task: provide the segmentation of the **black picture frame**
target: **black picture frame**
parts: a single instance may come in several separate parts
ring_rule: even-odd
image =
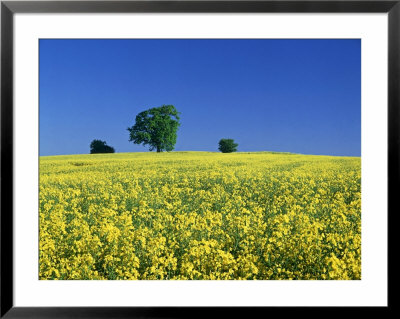
[[[131,1],[1,1],[1,207],[1,226],[0,295],[1,306],[0,317],[11,318],[168,318],[216,315],[223,316],[227,315],[225,307],[202,307],[198,308],[188,307],[29,307],[15,307],[13,300],[13,160],[13,19],[15,13],[96,13],[141,12],[171,12],[175,13],[204,12],[244,12],[297,13],[301,12],[328,13],[388,13],[388,145],[388,219],[399,212],[398,198],[399,180],[399,159],[400,129],[398,124],[400,116],[400,0],[391,1],[373,0],[340,1],[318,0],[296,1],[269,0],[251,1]],[[240,307],[233,310],[236,315],[251,316],[251,312],[262,310],[266,313],[265,307]],[[298,314],[309,314],[308,307],[290,307],[290,310]],[[388,225],[388,246],[390,251],[390,237],[393,233]],[[388,311],[392,304],[389,293],[388,307],[379,307]],[[338,309],[330,309],[335,313]],[[392,261],[389,256],[388,264]],[[387,286],[390,287],[390,279]]]

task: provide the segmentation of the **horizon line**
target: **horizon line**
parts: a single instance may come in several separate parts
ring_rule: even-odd
[[[39,155],[39,157],[46,157],[63,156],[86,155],[100,155],[123,154],[146,153],[152,153],[156,154],[161,153],[165,154],[166,153],[189,153],[187,152],[196,153],[215,153],[224,154],[247,153],[268,153],[285,154],[300,155],[319,156],[342,157],[357,157],[361,158],[361,155],[358,156],[354,155],[341,155],[319,154],[315,154],[297,153],[286,151],[238,151],[229,153],[225,153],[218,151],[198,151],[184,150],[176,151],[171,151],[158,152],[152,151],[145,151],[125,152],[103,153],[79,153],[67,154],[45,155]]]

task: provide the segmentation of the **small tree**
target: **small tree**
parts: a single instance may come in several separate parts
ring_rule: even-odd
[[[235,152],[237,151],[236,147],[237,149],[238,144],[234,143],[234,140],[232,139],[221,139],[219,142],[219,147],[218,149],[223,153],[228,153]]]
[[[167,151],[172,151],[176,143],[177,135],[177,130],[180,124],[179,121],[179,113],[173,105],[162,105],[162,106],[149,109],[138,114],[136,117],[134,126],[127,129],[130,133],[129,140],[137,144],[149,145],[150,151],[155,150],[158,152]]]
[[[116,150],[112,147],[107,145],[105,141],[103,141],[95,139],[95,140],[92,141],[90,145],[90,152],[91,154],[102,153],[114,153],[115,151]]]

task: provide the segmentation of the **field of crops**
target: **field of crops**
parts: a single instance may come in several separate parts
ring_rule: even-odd
[[[40,232],[39,279],[126,279],[180,279],[285,279],[361,279],[361,159],[357,157],[334,157],[271,153],[230,153],[184,152],[156,153],[137,153],[58,156],[40,158],[40,193],[39,198]]]

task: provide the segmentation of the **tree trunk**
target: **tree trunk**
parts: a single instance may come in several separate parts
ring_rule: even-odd
[[[157,146],[157,152],[161,152],[161,150],[159,146]]]

